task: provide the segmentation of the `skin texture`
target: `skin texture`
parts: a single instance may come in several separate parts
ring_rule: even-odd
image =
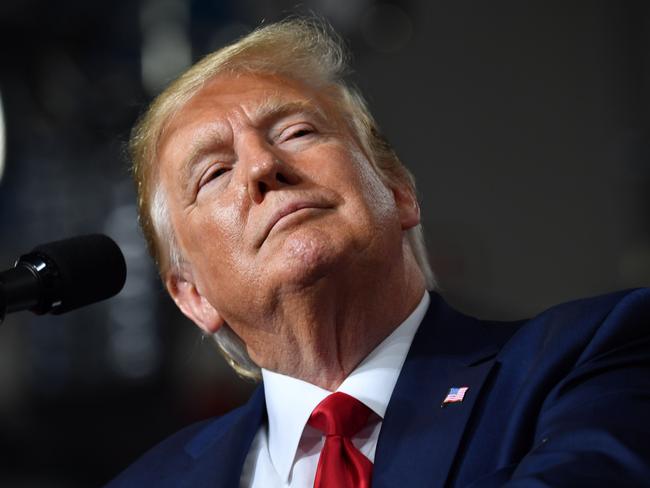
[[[206,332],[213,333],[225,322],[243,339],[252,358],[259,366],[334,390],[357,364],[408,316],[424,293],[424,281],[406,242],[405,231],[419,223],[419,209],[415,197],[406,185],[385,185],[370,164],[326,90],[317,91],[297,81],[269,74],[220,75],[210,81],[173,117],[159,145],[159,184],[167,199],[171,221],[183,258],[182,272],[165,276],[167,288],[182,311]]]

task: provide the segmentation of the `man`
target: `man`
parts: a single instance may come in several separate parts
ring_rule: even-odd
[[[167,288],[180,309],[207,333],[214,335],[231,363],[242,375],[264,379],[248,404],[223,417],[189,427],[157,446],[118,478],[110,486],[311,486],[326,487],[349,486],[645,486],[650,478],[649,426],[644,417],[650,406],[648,323],[650,304],[647,290],[625,292],[557,307],[528,322],[501,324],[481,322],[451,310],[433,290],[433,282],[421,236],[419,209],[412,178],[380,134],[361,98],[343,82],[344,55],[333,37],[314,23],[295,20],[267,26],[205,58],[174,82],[152,105],[133,133],[132,146],[142,226]]]

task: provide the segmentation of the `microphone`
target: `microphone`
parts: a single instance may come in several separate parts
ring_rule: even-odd
[[[0,324],[4,318],[5,314],[22,310],[30,310],[37,314],[60,314],[116,295],[123,287],[126,277],[126,265],[123,254],[113,240],[101,233],[70,238],[37,246],[30,252],[20,257],[13,268],[0,272]]]

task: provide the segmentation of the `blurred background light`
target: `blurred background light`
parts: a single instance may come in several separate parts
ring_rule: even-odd
[[[127,379],[141,379],[155,374],[160,366],[164,352],[156,315],[157,294],[155,273],[146,252],[145,246],[137,226],[137,210],[134,202],[117,205],[108,215],[103,230],[117,241],[124,255],[128,271],[128,278],[124,288],[118,296],[107,302],[108,314],[106,352],[110,368],[118,375]],[[121,195],[125,192],[124,185],[117,185],[115,192],[115,201],[125,200]]]
[[[140,17],[142,40],[141,54],[142,64],[141,68],[143,85],[149,94],[156,94],[168,82],[190,65],[192,52],[188,31],[189,23],[189,7],[186,1],[180,0],[147,0],[142,3]]]

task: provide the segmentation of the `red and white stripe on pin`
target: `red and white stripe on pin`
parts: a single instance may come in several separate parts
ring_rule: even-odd
[[[450,388],[447,394],[442,403],[442,407],[443,406],[454,403],[459,403],[463,401],[466,394],[470,387],[462,386],[464,387],[454,387]]]

